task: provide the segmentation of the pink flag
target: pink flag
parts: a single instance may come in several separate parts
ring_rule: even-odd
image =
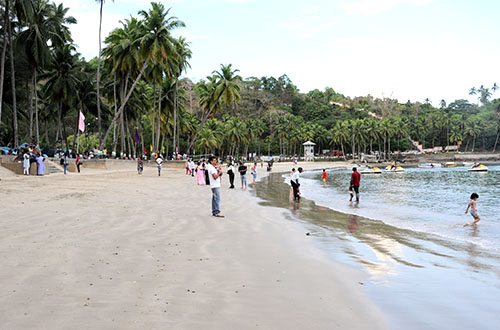
[[[78,127],[80,131],[84,132],[85,130],[85,121],[84,123],[85,118],[82,112],[80,110],[79,115],[79,123]]]

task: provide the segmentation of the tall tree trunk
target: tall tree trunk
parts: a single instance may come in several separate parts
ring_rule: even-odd
[[[38,110],[38,106],[37,79],[37,70],[35,70],[34,73],[34,84],[35,82],[34,88],[35,106],[35,115],[36,133],[36,143],[39,144],[39,129]]]
[[[32,74],[32,76],[30,88],[30,96],[29,115],[30,119],[29,128],[29,136],[30,144],[33,138],[33,98],[34,90],[33,92],[34,84],[34,70],[36,69],[33,69]]]
[[[178,84],[178,80],[176,80],[175,88],[174,93],[174,112],[173,117],[174,121],[173,126],[173,144],[174,152],[176,149],[176,141],[177,121],[177,96]]]
[[[158,153],[162,152],[161,151],[159,148],[161,127],[160,128],[161,120],[161,114],[162,94],[162,85],[160,85],[159,95],[158,104],[158,114],[157,121],[156,136],[156,140],[155,142]]]
[[[161,142],[159,150],[160,150],[160,153],[163,153],[164,144],[165,140],[165,135],[167,134],[162,134]],[[163,155],[164,158],[167,156]]]
[[[121,130],[120,136],[121,134],[120,153],[120,157],[124,157],[122,156],[124,155],[126,150],[125,149],[126,147],[125,142],[125,138],[124,119],[124,112],[122,112],[120,116],[119,122],[120,132]]]
[[[101,143],[100,149],[103,149],[103,144],[107,139],[110,133],[114,123],[116,122],[118,116],[123,110],[127,102],[135,88],[138,82],[141,78],[143,75],[145,70],[149,64],[150,60],[146,59],[145,63],[143,65],[139,74],[136,78],[125,98],[120,106],[119,110],[118,111],[115,115],[111,123],[106,132],[103,140]]]
[[[156,110],[156,101],[157,97],[156,92],[156,82],[154,82],[153,85],[153,94],[154,98],[153,109],[152,117],[151,136],[151,141],[152,149],[155,150],[156,150],[155,141],[155,130]]]
[[[0,62],[0,134],[1,132],[1,124],[3,100],[3,88],[4,84],[5,66],[6,51],[8,46],[7,37],[8,39],[8,30],[7,26],[10,24],[9,19],[9,0],[7,0],[5,6],[4,32],[3,39],[3,47]]]
[[[102,17],[103,8],[104,0],[100,0],[100,9],[99,32],[99,46],[98,61],[96,77],[96,82],[97,92],[96,99],[97,103],[98,127],[98,132],[99,142],[101,145],[102,141],[102,123],[101,118],[100,95],[100,76],[101,54],[101,46],[102,42],[101,39]]]
[[[475,136],[473,136],[472,151],[473,153],[475,149]]]
[[[11,71],[11,78],[12,98],[13,120],[14,142],[14,147],[17,147],[19,145],[18,128],[17,111],[17,107],[16,102],[17,104],[15,77],[14,54],[13,50],[13,46],[12,31],[11,24],[7,25],[9,37],[9,52]]]
[[[492,151],[495,152],[496,152],[496,149],[500,135],[500,125],[497,130],[497,133],[494,146]]]
[[[139,129],[140,140],[141,146],[141,152],[139,154],[141,157],[144,153],[144,139],[143,132],[142,121],[139,121],[138,125]]]
[[[116,150],[118,141],[117,136],[117,128],[116,121],[115,124],[113,126],[113,144],[112,153],[115,153],[116,156]],[[113,94],[114,92],[114,115],[116,115],[117,111],[117,101],[116,82],[116,72],[114,75]],[[120,82],[120,88],[122,88],[121,86],[123,82],[122,83],[122,79]],[[103,141],[100,142],[103,143]],[[106,142],[105,140],[104,143]]]

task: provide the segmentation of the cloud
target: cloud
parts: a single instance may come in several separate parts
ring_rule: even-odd
[[[435,0],[359,0],[361,1],[346,3],[340,6],[344,9],[349,13],[352,14],[368,16],[374,16],[383,12],[389,11],[398,5],[404,4],[423,5],[430,3]]]
[[[283,29],[291,31],[296,31],[298,32],[295,37],[300,38],[309,38],[315,36],[319,33],[330,28],[336,23],[331,19],[324,16],[318,14],[314,11],[309,10],[304,12],[306,15],[304,16],[291,18],[289,22],[285,23],[281,23],[279,26]]]

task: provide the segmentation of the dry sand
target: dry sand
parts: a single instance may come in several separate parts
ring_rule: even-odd
[[[364,273],[330,260],[314,247],[301,224],[286,219],[283,210],[258,205],[258,200],[246,191],[227,189],[227,174],[223,179],[221,210],[227,218],[221,219],[210,216],[211,192],[209,186],[196,186],[194,178],[185,175],[181,169],[167,169],[159,178],[154,168],[146,168],[142,177],[133,172],[89,171],[81,174],[53,175],[42,177],[1,177],[0,188],[0,329],[288,329],[386,329],[383,317],[361,291]],[[281,165],[283,169],[289,170],[290,165]]]

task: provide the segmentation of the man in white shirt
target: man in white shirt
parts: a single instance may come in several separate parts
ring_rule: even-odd
[[[224,174],[218,165],[216,157],[210,155],[209,159],[209,163],[207,168],[209,176],[210,184],[213,196],[212,197],[212,215],[216,217],[224,217],[220,212],[220,191],[221,183],[220,177]]]
[[[158,158],[156,160],[158,171],[158,176],[162,175],[161,174],[162,165],[163,161],[161,157],[159,155]]]
[[[190,159],[189,163],[190,173],[191,171],[191,176],[194,177],[194,174],[195,164],[193,160],[194,159]]]

